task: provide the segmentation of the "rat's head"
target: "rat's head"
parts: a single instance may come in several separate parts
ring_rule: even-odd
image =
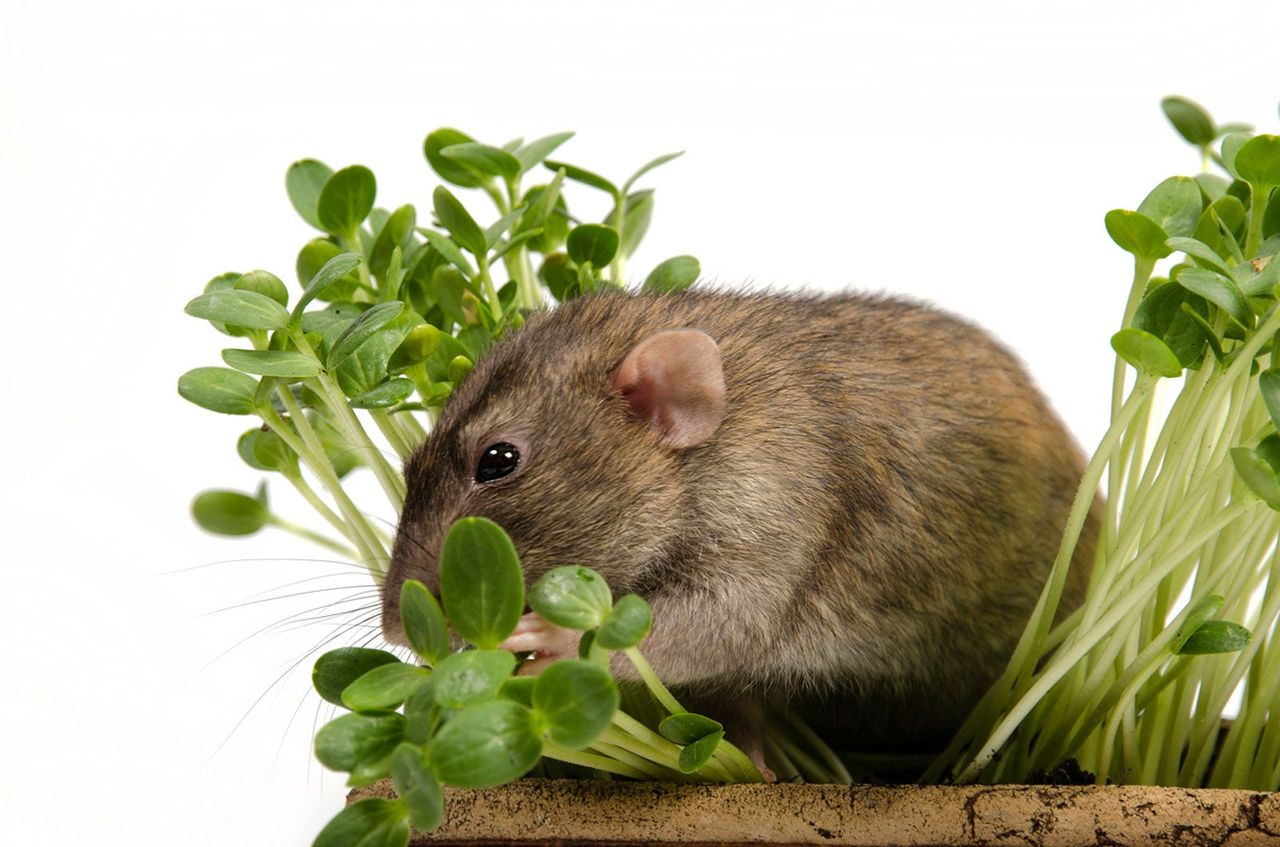
[[[725,390],[718,348],[710,336],[688,329],[665,330],[629,313],[621,297],[577,300],[531,322],[483,356],[448,402],[428,440],[404,464],[407,495],[383,592],[383,630],[389,641],[404,641],[399,619],[399,594],[405,579],[419,579],[438,595],[438,557],[447,528],[459,517],[484,516],[501,525],[513,539],[528,583],[560,564],[586,565],[602,572],[616,593],[638,588],[671,548],[683,522],[682,454],[711,439],[723,417]]]

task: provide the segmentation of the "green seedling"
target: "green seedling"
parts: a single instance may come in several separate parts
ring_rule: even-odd
[[[832,750],[794,715],[770,715],[764,740],[768,764],[780,779],[843,782],[899,778],[905,768],[924,769],[924,779],[1015,781],[1072,757],[1103,781],[1277,789],[1280,785],[1280,722],[1268,719],[1280,697],[1280,553],[1280,364],[1276,364],[1280,270],[1280,138],[1237,124],[1217,124],[1198,104],[1173,96],[1162,104],[1175,130],[1198,151],[1203,172],[1161,181],[1136,208],[1108,212],[1104,231],[1132,257],[1134,271],[1116,335],[1111,425],[1086,469],[1051,576],[1009,664],[945,751],[932,760]],[[347,490],[351,474],[371,474],[396,513],[406,492],[399,465],[425,438],[450,395],[487,351],[535,311],[596,290],[627,287],[626,265],[651,225],[655,194],[637,183],[679,154],[660,155],[620,182],[552,157],[572,133],[491,146],[447,127],[428,134],[422,151],[441,181],[425,207],[378,208],[376,177],[362,165],[339,169],[305,158],[286,171],[287,198],[315,233],[296,254],[296,290],[266,270],[220,274],[185,309],[224,337],[219,360],[181,375],[179,395],[209,411],[251,419],[237,430],[236,452],[248,466],[288,483],[325,525],[318,531],[275,514],[265,492],[204,491],[193,504],[193,517],[207,531],[235,537],[280,527],[365,565],[380,583],[388,560],[389,534]],[[470,519],[453,528],[443,550],[441,599],[411,580],[401,594],[402,623],[415,660],[368,648],[339,648],[317,662],[313,683],[324,700],[350,711],[316,736],[316,756],[360,786],[390,776],[399,798],[361,801],[335,816],[316,844],[405,843],[411,826],[431,830],[444,815],[442,787],[497,785],[557,760],[586,773],[640,779],[752,782],[761,776],[712,718],[687,712],[640,652],[652,621],[648,605],[634,594],[615,598],[598,573],[569,564],[525,588],[515,551],[497,527]],[[582,631],[579,659],[551,665],[537,678],[518,675],[517,659],[499,649],[526,603],[552,623]],[[1056,621],[1067,565],[1098,487],[1108,494],[1097,558],[1084,607]],[[649,295],[683,290],[700,276],[699,261],[683,254],[657,264],[637,287]],[[578,194],[604,194],[610,210],[597,222],[578,216]],[[1239,718],[1219,737],[1220,715],[1234,691],[1242,696]],[[641,684],[619,687],[609,670],[629,662]],[[450,630],[470,646],[452,651]]]
[[[443,786],[486,787],[504,784],[529,772],[545,757],[625,777],[724,782],[762,778],[742,753],[723,739],[723,728],[711,719],[687,713],[657,679],[645,679],[654,698],[675,708],[656,731],[620,710],[621,692],[607,669],[610,650],[621,650],[630,661],[644,661],[638,647],[649,627],[651,614],[644,600],[629,594],[613,604],[606,580],[589,568],[563,567],[540,578],[530,593],[530,604],[545,617],[582,630],[596,642],[609,641],[600,661],[575,659],[553,662],[536,677],[516,677],[517,657],[494,647],[513,632],[525,602],[524,579],[509,538],[497,525],[483,518],[464,518],[451,526],[440,560],[441,605],[420,582],[408,580],[401,590],[401,621],[415,659],[408,663],[387,652],[362,648],[340,648],[320,656],[312,676],[319,695],[352,711],[329,722],[316,734],[315,754],[326,767],[349,773],[348,785],[358,786],[391,776],[398,800],[364,799],[343,811],[322,831],[315,844],[360,843],[407,844],[410,824],[420,830],[435,828],[444,815]],[[450,628],[469,643],[462,651],[448,652]]]
[[[1134,273],[1115,348],[1111,425],[1084,473],[1053,572],[1008,667],[923,778],[1008,782],[1072,758],[1101,783],[1122,782],[1276,790],[1280,785],[1280,722],[1271,719],[1280,691],[1280,650],[1275,649],[1280,607],[1280,433],[1280,376],[1272,370],[1280,326],[1276,294],[1280,224],[1272,198],[1280,179],[1280,135],[1252,135],[1250,126],[1217,124],[1197,103],[1171,96],[1162,105],[1178,134],[1200,150],[1203,173],[1163,180],[1135,210],[1115,210],[1105,215],[1106,232],[1133,260]],[[1101,483],[1108,495],[1102,533],[1084,606],[1055,624],[1055,613],[1084,517]],[[1242,698],[1238,717],[1223,734],[1220,716],[1235,692]],[[1154,399],[1160,391],[1174,395],[1159,407]]]

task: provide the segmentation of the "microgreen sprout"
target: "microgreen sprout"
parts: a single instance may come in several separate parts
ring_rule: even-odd
[[[644,684],[667,713],[656,729],[620,711],[621,692],[608,670],[612,652],[621,651],[631,662],[644,663],[638,647],[650,629],[652,615],[646,602],[633,593],[613,602],[606,580],[588,567],[562,567],[543,576],[529,592],[529,605],[546,619],[584,632],[583,658],[555,661],[535,677],[515,677],[516,655],[494,648],[514,632],[525,602],[524,581],[514,546],[500,527],[484,518],[464,518],[453,524],[446,538],[440,560],[441,604],[419,581],[407,580],[401,590],[401,622],[417,661],[408,664],[385,651],[348,647],[326,652],[315,664],[312,681],[321,697],[352,711],[329,722],[316,734],[315,753],[324,766],[350,774],[348,785],[361,786],[391,776],[398,800],[364,799],[343,810],[316,838],[317,847],[353,843],[379,832],[387,844],[407,844],[410,823],[421,831],[435,828],[443,814],[442,786],[481,787],[500,785],[526,774],[544,757],[623,777],[672,781],[760,781],[760,772],[742,752],[724,740],[723,727],[713,719],[686,711],[653,675],[644,675]],[[450,653],[450,628],[471,646]]]
[[[1216,123],[1197,103],[1171,96],[1162,105],[1175,130],[1199,152],[1202,173],[1161,181],[1135,209],[1107,213],[1105,231],[1133,259],[1133,275],[1116,335],[1110,426],[1085,470],[1052,572],[1008,666],[937,758],[833,751],[793,714],[770,714],[762,743],[777,778],[844,783],[913,769],[929,780],[1017,781],[1071,757],[1102,781],[1278,789],[1280,785],[1280,721],[1270,720],[1280,696],[1280,431],[1280,261],[1280,136],[1251,134],[1250,126]],[[656,157],[619,183],[552,156],[573,134],[488,146],[455,129],[439,129],[424,140],[425,159],[441,180],[426,211],[378,208],[375,175],[360,164],[336,170],[309,158],[288,168],[285,187],[296,212],[320,233],[300,248],[295,265],[300,295],[267,270],[220,274],[185,309],[239,345],[179,378],[179,394],[206,410],[255,419],[236,441],[236,453],[252,468],[284,479],[328,527],[315,530],[272,512],[264,483],[254,494],[207,490],[192,503],[195,520],[209,532],[238,537],[274,525],[365,565],[380,584],[391,539],[344,487],[350,473],[367,470],[397,513],[406,495],[399,465],[426,437],[446,400],[480,357],[533,310],[601,289],[626,287],[626,263],[650,227],[655,193],[636,184],[679,153]],[[641,653],[653,618],[638,595],[614,596],[599,573],[567,562],[526,589],[516,552],[499,526],[469,517],[451,528],[441,554],[441,599],[411,579],[400,592],[401,622],[415,661],[370,648],[346,647],[326,653],[315,665],[314,688],[344,713],[316,734],[315,755],[358,787],[389,776],[397,799],[365,799],[346,808],[322,831],[315,844],[406,844],[411,826],[428,831],[444,816],[443,786],[492,787],[558,762],[583,774],[672,781],[759,781],[761,774],[712,717],[687,712]],[[579,658],[550,664],[538,677],[518,676],[518,659],[498,647],[515,628],[526,603],[544,619],[582,633]],[[1097,555],[1084,605],[1065,616],[1057,615],[1069,563],[1099,486],[1107,495]],[[701,273],[696,258],[676,255],[652,268],[640,287],[651,294],[683,290]],[[612,206],[599,223],[579,219],[565,200],[569,188],[603,193]],[[454,189],[483,197],[495,207],[496,219],[482,225]],[[1239,716],[1224,733],[1219,719],[1235,691],[1242,697]],[[641,683],[620,687],[609,671],[627,662]],[[450,631],[469,646],[454,653]],[[1172,394],[1160,419],[1158,394]]]
[[[1171,177],[1155,187],[1135,210],[1113,210],[1104,218],[1108,235],[1133,258],[1134,273],[1119,330],[1112,339],[1116,358],[1110,426],[1089,464],[1075,500],[1052,574],[1010,663],[924,779],[1015,781],[1071,758],[1100,781],[1275,790],[1280,787],[1280,721],[1273,720],[1280,697],[1280,552],[1275,545],[1280,534],[1280,362],[1276,362],[1280,234],[1280,136],[1251,134],[1247,125],[1217,125],[1200,106],[1173,96],[1162,107],[1178,133],[1201,152],[1202,174]],[[1096,490],[1105,482],[1107,501],[1096,558],[1084,606],[1055,623],[1066,571]],[[1242,696],[1239,715],[1223,733],[1222,713],[1235,692]],[[1157,418],[1156,394],[1173,392],[1163,420]]]

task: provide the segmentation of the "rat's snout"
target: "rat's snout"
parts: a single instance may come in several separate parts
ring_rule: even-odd
[[[439,598],[439,583],[438,568],[435,561],[408,563],[393,556],[381,590],[382,628],[383,637],[389,644],[409,646],[402,626],[400,612],[400,594],[406,580],[415,579],[423,583],[434,596]]]

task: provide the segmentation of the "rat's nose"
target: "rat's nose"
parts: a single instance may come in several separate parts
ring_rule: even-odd
[[[411,569],[408,564],[399,560],[393,555],[381,591],[382,620],[381,626],[384,639],[392,645],[409,646],[401,621],[400,612],[400,594],[406,579],[417,579],[438,599],[440,594],[438,571],[434,562],[428,562],[424,567],[415,563]]]

